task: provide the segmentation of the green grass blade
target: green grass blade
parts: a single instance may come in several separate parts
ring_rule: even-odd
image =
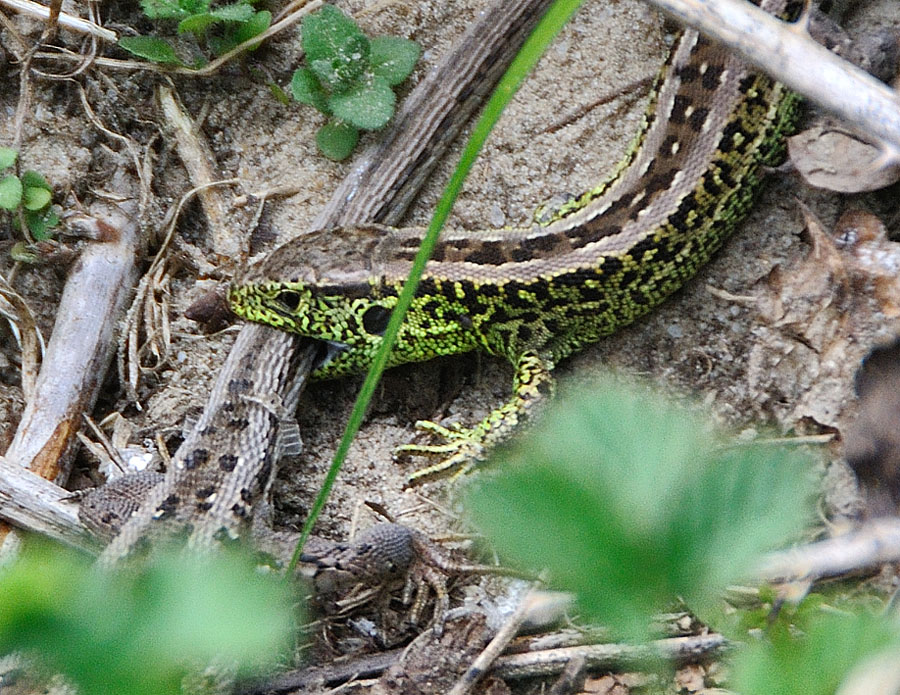
[[[445,188],[390,319],[381,344],[359,393],[331,465],[307,519],[286,576],[292,576],[305,543],[334,483],[352,442],[360,427],[366,410],[384,370],[404,317],[411,303],[426,263],[433,251],[442,228],[477,156],[503,110],[552,40],[581,4],[582,0],[556,0],[547,11],[514,59],[492,94],[464,150],[459,163]]]

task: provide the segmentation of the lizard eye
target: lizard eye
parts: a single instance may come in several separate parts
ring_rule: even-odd
[[[285,290],[278,293],[276,300],[290,311],[295,313],[298,309],[302,300],[301,295],[295,291],[289,290]]]
[[[386,329],[390,316],[391,311],[381,305],[373,305],[364,312],[362,319],[363,327],[366,332],[372,335],[382,335]]]

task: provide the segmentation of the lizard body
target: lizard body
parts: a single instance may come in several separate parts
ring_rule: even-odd
[[[438,243],[398,337],[389,366],[478,350],[509,359],[516,367],[514,397],[471,429],[450,430],[427,422],[425,427],[449,439],[445,445],[401,447],[405,450],[448,455],[442,463],[415,473],[409,482],[418,483],[482,459],[485,448],[505,439],[520,422],[526,421],[553,386],[548,372],[562,359],[639,318],[679,288],[706,263],[748,211],[761,184],[763,169],[780,161],[783,139],[795,120],[797,97],[771,78],[754,73],[722,47],[687,29],[673,46],[655,87],[642,129],[610,179],[554,212],[548,223],[520,229],[445,233]],[[331,359],[314,371],[313,378],[333,378],[366,370],[372,360],[424,232],[357,224],[303,235],[279,248],[229,288],[229,302],[236,315],[336,346]],[[763,9],[782,16],[795,16],[801,5],[790,0],[762,0]]]

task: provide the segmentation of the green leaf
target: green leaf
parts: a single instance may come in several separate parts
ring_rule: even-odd
[[[21,180],[23,185],[27,188],[41,188],[52,192],[52,187],[41,174],[33,170],[28,170],[23,173]]]
[[[173,47],[165,40],[150,36],[136,36],[132,37],[122,37],[117,44],[122,48],[137,56],[154,62],[166,64],[182,64],[175,54]]]
[[[12,246],[9,252],[10,258],[14,261],[29,264],[36,264],[39,260],[39,255],[27,244],[23,241],[19,241]]]
[[[771,448],[723,448],[723,443],[699,419],[658,395],[623,387],[609,376],[553,405],[535,431],[495,457],[507,465],[503,474],[481,482],[470,493],[470,507],[479,526],[505,556],[534,570],[549,567],[554,586],[576,593],[582,610],[630,638],[643,637],[653,614],[680,596],[703,618],[716,610],[721,590],[747,573],[761,552],[782,544],[811,518],[810,500],[813,487],[807,462],[798,454]]]
[[[217,23],[221,20],[212,13],[200,13],[189,16],[178,23],[177,30],[179,34],[190,32],[200,37],[207,29],[210,26]]]
[[[146,16],[151,19],[180,19],[192,14],[205,12],[209,5],[209,1],[203,2],[191,2],[168,0],[141,0],[141,6]]]
[[[246,22],[254,16],[255,12],[252,6],[244,2],[238,2],[213,9],[210,13],[222,21],[237,22]]]
[[[267,86],[275,99],[279,101],[282,105],[287,106],[291,103],[291,99],[283,89],[277,84],[273,82],[268,82]]]
[[[854,667],[868,672],[869,679],[873,677],[872,659],[886,653],[895,664],[900,645],[900,635],[896,624],[884,618],[867,615],[847,615],[821,614],[806,631],[783,629],[771,635],[771,641],[752,644],[736,657],[734,669],[734,687],[744,695],[833,695]],[[877,689],[872,680],[864,691],[874,693]]]
[[[249,20],[238,25],[234,30],[234,38],[237,45],[263,33],[268,29],[271,23],[272,15],[268,10],[264,10],[253,13]],[[259,45],[258,43],[248,48],[248,50],[253,50]]]
[[[327,95],[318,79],[312,71],[305,67],[301,67],[294,72],[291,82],[291,91],[293,98],[297,101],[314,107],[324,113],[329,114],[327,102]]]
[[[303,19],[301,29],[302,46],[308,60],[329,59],[345,51],[348,46],[355,46],[360,38],[366,38],[356,22],[332,5],[325,5],[317,12],[312,13]]]
[[[15,210],[20,204],[22,199],[23,189],[22,183],[18,177],[14,175],[9,175],[0,180],[0,208],[8,210]]]
[[[374,37],[370,42],[371,49],[370,58],[371,66],[374,74],[386,80],[389,85],[397,85],[404,81],[412,71],[421,53],[421,47],[414,41],[400,37]]]
[[[55,211],[51,208],[47,208],[34,211],[25,209],[24,214],[25,222],[35,241],[43,241],[52,237],[51,229],[55,227],[59,224],[59,217]]]
[[[51,672],[66,674],[81,692],[97,695],[155,695],[179,692],[183,676],[200,664],[239,662],[245,674],[271,662],[285,652],[291,625],[290,599],[281,580],[258,574],[255,562],[229,554],[206,558],[160,557],[151,566],[112,573],[101,572],[82,557],[46,545],[26,553],[0,577],[0,649],[5,653],[20,650],[35,655]]]
[[[0,170],[13,166],[17,158],[17,151],[11,148],[5,147],[0,147]]]
[[[23,206],[26,210],[35,211],[45,208],[51,202],[52,193],[44,188],[25,186],[23,194]]]
[[[396,98],[388,83],[382,78],[373,75],[367,83],[359,85],[344,92],[333,94],[328,101],[328,106],[335,116],[350,123],[358,128],[366,130],[376,130],[385,126],[393,115]]]
[[[365,73],[369,65],[370,42],[353,20],[331,5],[326,5],[319,12],[313,13],[304,18],[301,29],[302,43],[309,66],[326,87],[332,89],[347,89]]]
[[[347,158],[351,153],[356,145],[359,135],[358,129],[344,121],[328,122],[317,131],[316,140],[319,150],[327,157],[337,162]]]
[[[554,0],[499,82],[483,111],[464,149],[459,162],[444,190],[400,294],[379,348],[374,357],[359,392],[346,426],[320,490],[312,504],[289,567],[289,572],[296,568],[304,544],[326,502],[355,436],[365,418],[368,406],[376,390],[381,375],[387,364],[406,312],[410,306],[427,261],[437,244],[439,233],[483,144],[502,111],[553,37],[575,12],[583,0]]]

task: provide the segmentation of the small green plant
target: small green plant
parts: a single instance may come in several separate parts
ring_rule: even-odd
[[[14,172],[3,174],[4,170],[11,169],[17,160],[17,152],[10,148],[0,146],[0,208],[13,213],[15,220],[23,219],[34,240],[41,241],[48,239],[51,235],[49,230],[58,224],[60,217],[51,209],[52,188],[43,176],[32,170],[24,172],[20,177]]]
[[[212,0],[142,0],[141,5],[147,17],[156,20],[177,20],[178,35],[192,33],[201,44],[205,44],[214,55],[222,55],[242,43],[264,32],[271,24],[271,13],[266,10],[257,10],[252,6],[256,0],[239,0],[233,3],[213,7]],[[118,45],[131,53],[154,62],[180,65],[185,64],[177,55],[172,43],[165,39],[154,36],[134,36],[121,38]]]
[[[272,666],[289,651],[293,622],[292,604],[296,597],[278,576],[261,574],[253,557],[233,551],[202,558],[190,557],[171,551],[154,555],[149,562],[112,571],[98,569],[87,557],[45,542],[29,542],[18,561],[0,570],[0,655],[16,651],[25,654],[47,674],[62,673],[86,695],[161,695],[181,693],[182,682],[210,664],[227,665],[242,677]]]
[[[744,695],[833,695],[837,693],[896,692],[897,676],[896,660],[900,652],[900,631],[896,622],[885,616],[877,616],[867,612],[859,613],[819,612],[803,625],[771,630],[766,639],[757,641],[735,655],[733,686]],[[892,688],[879,690],[879,670],[883,673],[885,660],[892,665],[889,672],[893,673]],[[866,686],[852,689],[850,684],[862,676]]]
[[[354,21],[333,6],[328,5],[304,18],[301,33],[307,64],[294,72],[290,87],[295,100],[317,109],[330,118],[316,134],[318,149],[330,159],[341,160],[350,155],[358,140],[360,130],[378,130],[386,125],[394,114],[396,99],[392,87],[401,83],[409,76],[420,54],[420,46],[413,41],[395,36],[368,38]]]
[[[644,639],[653,615],[680,597],[699,617],[719,628],[721,596],[726,586],[749,575],[761,552],[778,547],[803,530],[812,517],[813,481],[806,458],[788,450],[731,445],[700,419],[658,395],[625,387],[609,376],[555,404],[536,430],[496,456],[507,466],[501,475],[475,483],[468,499],[477,524],[505,556],[514,562],[549,567],[554,585],[576,594],[584,615],[597,618],[624,637]]]

